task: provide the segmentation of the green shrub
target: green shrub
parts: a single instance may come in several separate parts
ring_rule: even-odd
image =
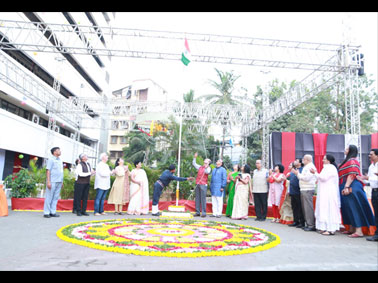
[[[23,168],[19,171],[19,172],[8,175],[4,180],[5,185],[7,188],[11,188],[11,197],[16,198],[23,198],[35,196],[37,193],[37,189],[36,185],[37,183],[33,177],[27,169]]]

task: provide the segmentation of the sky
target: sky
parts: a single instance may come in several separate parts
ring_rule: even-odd
[[[350,35],[352,43],[360,45],[360,50],[365,56],[365,72],[372,75],[373,80],[377,81],[377,12],[371,12],[221,12],[117,12],[113,27],[123,27],[140,29],[197,33],[203,33],[273,39],[340,44],[343,40],[343,36],[346,29],[345,22],[350,22]],[[113,90],[121,88],[138,79],[152,79],[167,91],[169,99],[176,99],[193,88],[196,97],[201,95],[215,93],[214,88],[210,86],[209,80],[217,80],[215,68],[233,73],[240,76],[236,84],[236,93],[242,94],[246,92],[242,88],[247,90],[248,95],[255,93],[257,85],[265,86],[268,82],[274,79],[288,83],[294,80],[299,81],[305,77],[308,71],[300,70],[295,71],[281,68],[268,68],[249,66],[192,62],[186,67],[179,61],[114,57],[112,61],[112,77],[111,82]],[[193,54],[195,53],[196,43],[188,42]]]

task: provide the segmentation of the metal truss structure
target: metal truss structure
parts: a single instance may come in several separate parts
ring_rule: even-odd
[[[221,125],[240,125],[244,143],[246,149],[246,137],[256,131],[263,129],[263,162],[267,167],[269,155],[269,123],[280,117],[324,90],[329,89],[342,81],[345,88],[345,103],[347,119],[346,133],[360,136],[359,105],[358,82],[357,72],[361,64],[356,58],[359,47],[348,44],[333,44],[218,35],[104,27],[85,26],[80,25],[0,20],[0,50],[17,50],[41,52],[68,53],[82,55],[112,56],[170,60],[180,60],[184,38],[192,43],[192,61],[197,62],[246,65],[251,66],[306,70],[312,71],[305,78],[294,85],[283,95],[270,105],[265,99],[262,111],[256,111],[252,105],[222,105],[190,103],[182,103],[183,120],[199,119],[201,123],[197,126],[203,129],[209,122]],[[56,90],[43,86],[0,53],[0,79],[20,90],[38,103],[69,122],[80,133],[80,127],[101,127],[102,120],[92,118],[87,114],[109,115],[113,117],[132,116],[148,112],[164,112],[179,115],[181,107],[179,102],[133,102],[123,99],[91,98],[75,97],[67,99],[58,94]],[[109,36],[113,39],[105,47],[101,40],[105,36]],[[120,117],[119,122],[125,119]],[[59,86],[58,82],[54,85]]]

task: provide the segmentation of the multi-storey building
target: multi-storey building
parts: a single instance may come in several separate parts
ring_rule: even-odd
[[[83,119],[75,119],[75,115],[71,111],[55,113],[51,110],[61,101],[73,98],[94,98],[111,97],[110,70],[111,56],[81,55],[59,52],[41,52],[37,50],[26,51],[19,49],[10,50],[0,49],[0,181],[13,172],[17,171],[17,166],[27,167],[31,158],[37,159],[40,166],[51,156],[50,149],[54,146],[60,147],[62,152],[61,158],[67,167],[74,163],[80,153],[84,152],[88,154],[90,161],[94,166],[100,153],[107,151],[107,132],[98,128],[86,126],[96,119],[103,123],[101,116],[92,111]],[[89,48],[92,41],[101,41],[104,47],[111,42],[111,38],[102,35],[98,27],[111,26],[116,13],[91,12],[1,12],[0,20],[27,22],[39,23],[48,29],[49,25],[55,24],[72,26],[72,32],[70,36],[78,36],[82,48]],[[99,36],[91,38],[83,38],[73,29],[73,25],[83,25],[93,27]],[[40,34],[45,30],[29,30],[24,39],[25,43],[33,44],[33,40],[42,38]],[[0,38],[11,44],[17,34],[3,34],[0,28]],[[55,45],[46,34],[42,37],[46,44]],[[59,34],[55,34],[53,38],[63,41]]]
[[[110,159],[113,163],[118,158],[123,156],[123,148],[128,146],[125,136],[134,126],[137,122],[139,128],[146,133],[150,133],[151,123],[160,117],[162,113],[145,113],[147,114],[138,115],[138,117],[132,116],[111,116],[111,129],[109,130],[108,149],[110,155]],[[113,96],[131,101],[147,102],[150,101],[167,101],[167,91],[153,80],[149,79],[138,79],[140,80],[135,80],[129,85],[120,89],[113,91]]]

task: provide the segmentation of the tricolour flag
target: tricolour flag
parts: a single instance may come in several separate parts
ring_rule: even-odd
[[[189,46],[186,38],[185,37],[184,51],[182,52],[182,56],[181,60],[183,63],[183,64],[187,66],[190,63],[191,59]]]

